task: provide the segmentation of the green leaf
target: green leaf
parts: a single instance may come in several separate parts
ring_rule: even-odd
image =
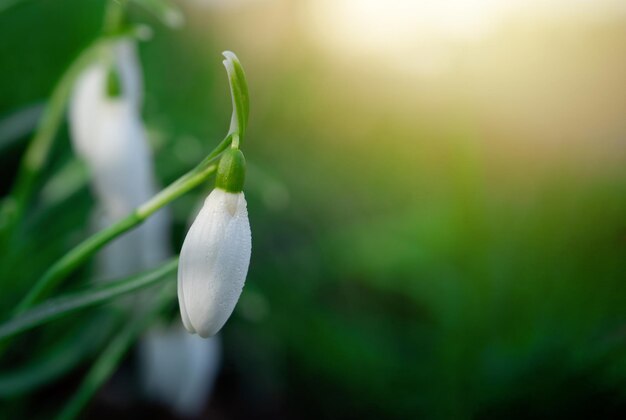
[[[131,1],[155,16],[157,18],[164,24],[169,27],[174,29],[183,26],[185,21],[184,16],[180,8],[172,2],[167,0],[131,0]]]
[[[123,329],[114,338],[104,350],[86,375],[80,387],[74,394],[56,419],[63,420],[69,420],[77,417],[96,391],[100,388],[111,375],[126,353],[138,336],[158,315],[169,304],[176,294],[176,287],[172,282],[163,286],[153,305],[127,322]]]
[[[121,312],[112,311],[100,312],[95,318],[88,318],[85,323],[80,323],[77,327],[70,329],[52,346],[41,346],[38,357],[28,360],[25,364],[0,373],[0,398],[7,398],[25,394],[51,382],[66,373],[89,356],[97,352],[106,342],[113,331],[118,331],[121,319]]]
[[[25,137],[34,131],[41,116],[45,105],[38,103],[33,103],[3,116],[0,120],[0,151],[4,152],[8,149],[15,146],[18,142],[25,141]]]
[[[242,139],[246,131],[249,113],[249,94],[247,82],[243,68],[238,58],[233,52],[226,51],[222,53],[226,58],[223,63],[227,71],[231,93],[233,109],[229,134],[238,134],[239,139]]]
[[[102,283],[83,291],[49,300],[0,325],[0,340],[20,333],[78,310],[105,303],[113,299],[157,283],[172,274],[177,267],[178,261],[175,259],[154,270],[124,279],[116,281]]]

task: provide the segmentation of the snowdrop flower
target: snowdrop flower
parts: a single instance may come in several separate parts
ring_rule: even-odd
[[[157,192],[152,159],[140,113],[143,96],[142,79],[135,43],[128,38],[115,43],[112,47],[109,61],[101,60],[88,67],[79,78],[74,89],[70,103],[69,118],[72,143],[76,152],[87,165],[91,173],[92,188],[99,204],[96,224],[99,229],[125,216]],[[166,213],[161,211],[136,230],[128,233],[105,247],[98,256],[99,273],[102,278],[113,278],[120,277],[152,267],[169,255],[169,221]]]
[[[180,255],[178,275],[178,295],[182,321],[187,330],[204,338],[214,335],[220,330],[230,316],[240,296],[248,269],[251,253],[251,234],[247,211],[247,204],[242,190],[245,172],[245,160],[240,150],[232,148],[225,152],[218,166],[216,187],[206,199],[203,206],[191,227],[184,241]]]
[[[136,58],[128,41],[121,41],[113,50],[114,62],[109,65],[103,60],[86,69],[77,82],[71,101],[69,118],[73,145],[77,153],[87,164],[92,174],[92,182],[97,197],[104,207],[107,215],[118,218],[123,216],[152,196],[156,192],[151,155],[140,114],[141,90],[141,78]],[[110,94],[112,76],[119,79],[119,92]]]
[[[69,111],[69,122],[73,147],[77,154],[86,164],[91,174],[91,186],[99,206],[96,219],[97,228],[102,228],[125,216],[157,193],[152,157],[141,117],[143,95],[142,76],[135,45],[132,40],[122,40],[113,45],[109,61],[99,61],[87,68],[79,78],[72,94]],[[205,341],[185,333],[182,328],[165,330],[156,328],[148,331],[140,343],[140,370],[142,385],[148,396],[166,403],[182,415],[192,416],[199,414],[211,392],[219,367],[221,347],[219,339]],[[161,210],[136,229],[125,234],[108,245],[98,253],[97,268],[99,277],[106,279],[120,278],[153,267],[171,254],[169,246],[169,214]],[[149,290],[121,303],[129,311],[142,307],[141,303],[152,295]]]

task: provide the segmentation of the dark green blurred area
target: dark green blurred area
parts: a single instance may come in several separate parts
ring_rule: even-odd
[[[593,418],[619,418],[626,410],[626,117],[624,66],[624,19],[582,28],[557,26],[557,40],[543,48],[555,53],[532,69],[532,75],[554,74],[555,80],[578,74],[566,66],[578,63],[599,84],[572,88],[599,94],[586,104],[595,113],[624,117],[585,119],[585,98],[564,99],[568,84],[549,90],[551,76],[537,82],[543,96],[531,97],[529,110],[563,94],[546,113],[560,113],[543,132],[520,112],[519,126],[499,114],[498,104],[475,107],[460,90],[465,84],[461,63],[456,86],[441,78],[432,83],[376,69],[377,64],[332,58],[307,38],[297,2],[258,3],[223,9],[180,2],[189,20],[184,28],[172,31],[141,10],[131,7],[131,21],[151,24],[155,36],[140,46],[146,88],[145,121],[149,130],[161,184],[166,185],[194,165],[217,144],[227,130],[231,109],[219,52],[229,48],[237,53],[247,72],[251,90],[251,120],[244,148],[250,167],[247,191],[253,236],[253,255],[246,287],[235,314],[223,331],[225,363],[213,402],[222,418]],[[67,65],[100,31],[104,0],[33,0],[0,13],[0,117],[44,101]],[[0,311],[5,318],[14,303],[52,262],[88,234],[92,199],[81,169],[67,170],[74,160],[65,127],[58,137],[41,191],[13,251],[3,256],[0,274],[12,286],[0,295]],[[35,397],[42,417],[70,395],[83,367],[33,397],[15,396],[7,413],[21,413]],[[46,348],[77,321],[66,320],[30,337],[34,345],[13,359],[20,362],[30,355],[46,359]],[[8,191],[27,137],[0,146],[1,191]],[[191,211],[210,186],[174,202],[174,249],[179,249]],[[123,414],[97,398],[89,415]],[[89,280],[90,266],[73,277],[68,289]],[[551,33],[548,25],[529,41],[529,51]],[[500,83],[533,84],[521,76]],[[485,75],[485,90],[499,83]],[[65,195],[60,185],[79,185]],[[574,107],[569,119],[561,105]],[[516,60],[496,53],[496,61]]]

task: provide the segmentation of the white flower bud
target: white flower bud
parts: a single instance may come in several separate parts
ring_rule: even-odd
[[[251,234],[247,210],[247,205],[243,192],[228,192],[216,187],[208,197],[186,236],[180,255],[178,278],[178,294],[182,320],[185,327],[190,333],[196,333],[204,338],[214,335],[220,330],[230,316],[238,300],[245,282],[251,254]]]

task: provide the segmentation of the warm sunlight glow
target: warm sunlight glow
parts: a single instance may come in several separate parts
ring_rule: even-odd
[[[435,74],[448,67],[451,59],[447,50],[479,41],[510,22],[520,21],[526,23],[544,19],[556,20],[563,19],[593,19],[609,17],[626,11],[624,2],[612,0],[558,0],[547,3],[537,0],[369,0],[314,0],[309,2],[305,17],[314,40],[324,47],[342,54],[383,58],[425,74]]]

